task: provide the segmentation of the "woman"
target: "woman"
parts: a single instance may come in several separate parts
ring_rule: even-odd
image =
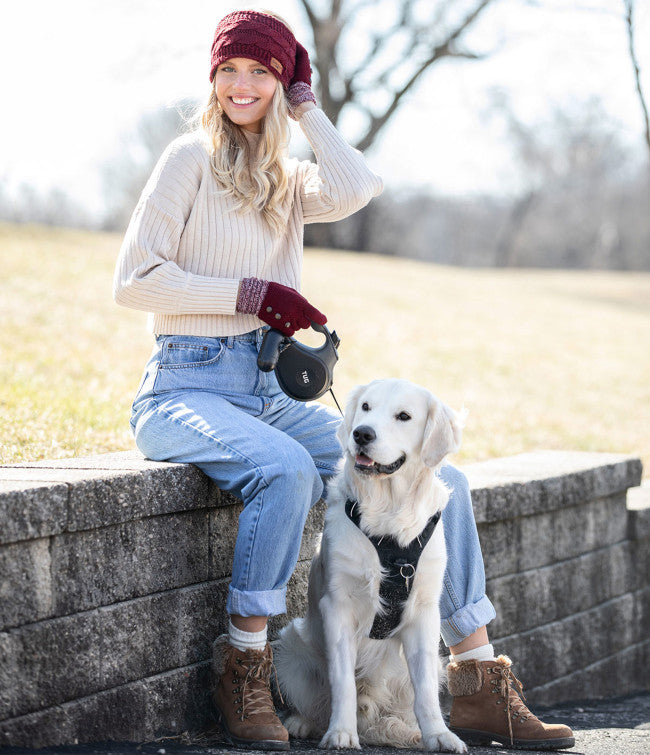
[[[315,102],[308,53],[281,19],[267,13],[242,11],[229,14],[218,23],[212,47],[210,96],[201,118],[202,128],[171,143],[152,173],[129,225],[116,268],[114,294],[118,304],[150,312],[156,344],[134,403],[131,422],[137,445],[147,458],[196,464],[222,488],[243,500],[226,609],[230,617],[227,642],[218,644],[220,671],[213,696],[217,714],[229,740],[241,746],[288,750],[288,734],[276,716],[269,689],[271,650],[267,640],[267,618],[285,612],[286,586],[297,560],[308,509],[323,495],[323,481],[333,474],[341,452],[334,434],[340,418],[321,405],[297,403],[282,393],[273,373],[259,372],[255,360],[267,324],[289,335],[313,322],[324,324],[327,317],[299,294],[304,223],[338,220],[352,214],[381,192],[382,182],[367,166],[362,155],[347,145]],[[484,626],[495,614],[484,592],[483,566],[466,481],[449,467],[449,482],[455,486],[450,525],[455,576],[449,580],[446,642],[461,651],[488,644]],[[288,115],[296,119],[315,152],[316,163],[287,159]]]

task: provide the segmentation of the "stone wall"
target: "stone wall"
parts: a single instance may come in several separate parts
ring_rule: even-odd
[[[123,453],[0,468],[0,744],[33,747],[82,741],[119,740],[142,741],[185,730],[201,730],[208,722],[209,645],[226,626],[224,607],[240,502],[218,490],[194,467],[145,461],[136,453]],[[632,508],[626,506],[627,489],[640,484],[640,461],[616,455],[539,452],[467,467],[488,575],[488,592],[497,606],[498,617],[489,627],[496,649],[512,656],[531,703],[552,703],[648,689],[650,605],[650,502],[642,499]],[[309,560],[322,524],[322,504],[312,511],[303,541],[301,559],[289,589],[290,616],[303,611]],[[274,619],[273,632],[287,619]]]

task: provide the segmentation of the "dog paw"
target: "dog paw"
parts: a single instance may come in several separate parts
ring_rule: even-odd
[[[359,737],[356,731],[347,731],[343,729],[330,729],[324,735],[319,744],[319,748],[328,749],[360,749]]]
[[[315,733],[315,729],[309,720],[298,714],[290,714],[282,721],[285,727],[291,736],[300,739],[306,739],[311,737]]]
[[[423,740],[423,749],[436,752],[445,752],[466,753],[468,750],[467,745],[457,736],[449,730],[434,734]]]

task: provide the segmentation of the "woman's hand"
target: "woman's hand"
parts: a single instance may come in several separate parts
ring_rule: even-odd
[[[317,107],[316,103],[311,100],[305,100],[307,101],[300,102],[297,106],[293,108],[289,104],[289,111],[290,115],[294,120],[299,121],[302,115],[306,112]]]
[[[298,42],[296,51],[295,66],[294,74],[289,84],[287,92],[287,104],[291,117],[298,121],[304,112],[317,104],[316,99],[311,88],[311,66],[309,56],[307,50]],[[311,107],[304,107],[307,103],[311,103]]]
[[[326,316],[314,307],[300,294],[292,288],[270,281],[261,280],[256,278],[246,278],[241,281],[237,302],[236,310],[243,313],[256,314],[263,322],[280,331],[286,336],[292,336],[297,329],[310,328],[312,321],[323,326],[327,321]]]

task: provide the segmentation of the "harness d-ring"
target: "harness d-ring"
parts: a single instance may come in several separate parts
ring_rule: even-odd
[[[416,572],[416,567],[412,564],[408,563],[401,566],[399,571],[400,575],[405,581],[407,592],[410,590],[410,582],[413,578]],[[405,574],[404,571],[407,568],[411,570],[409,574]]]

